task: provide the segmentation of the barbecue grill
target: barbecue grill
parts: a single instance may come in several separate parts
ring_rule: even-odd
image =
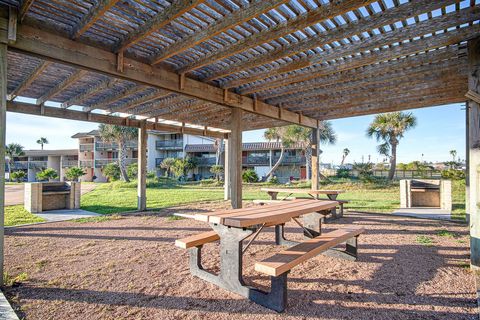
[[[439,208],[444,209],[451,210],[452,205],[451,200],[451,180],[439,180],[417,179],[400,180],[400,199],[402,208],[423,207]]]
[[[26,183],[25,188],[24,205],[26,210],[33,213],[38,213],[49,210],[66,209],[76,209],[80,207],[80,182],[36,182],[34,183]]]

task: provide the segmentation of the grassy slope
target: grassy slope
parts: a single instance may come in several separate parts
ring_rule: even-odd
[[[16,205],[14,206],[9,206],[5,207],[5,226],[10,226],[40,222],[44,222],[45,220],[25,210],[22,205]]]
[[[382,185],[366,184],[342,180],[323,185],[321,189],[337,189],[347,191],[338,197],[349,201],[345,208],[359,211],[388,213],[399,207],[399,191],[398,182],[391,185]],[[223,200],[223,188],[197,185],[184,185],[149,183],[147,190],[147,207],[152,208],[162,208],[201,201]],[[82,197],[82,208],[90,211],[107,214],[136,210],[136,183],[117,183],[100,184],[96,189]],[[453,188],[454,214],[458,219],[464,216],[464,183],[456,181]],[[260,191],[261,185],[244,185],[243,200],[267,199],[269,195]]]

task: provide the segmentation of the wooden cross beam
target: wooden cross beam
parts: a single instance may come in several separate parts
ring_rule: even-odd
[[[327,5],[322,5],[317,8],[295,18],[285,23],[279,24],[272,28],[260,32],[236,42],[232,46],[227,46],[223,49],[217,50],[212,54],[198,60],[189,66],[180,70],[179,72],[188,72],[209,64],[263,44],[268,42],[285,36],[294,32],[305,28],[324,20],[330,19],[334,17],[363,6],[373,2],[372,0],[338,0]]]
[[[115,84],[116,80],[117,79],[113,79],[109,78],[111,79],[106,79],[101,81],[97,84],[90,87],[89,88],[66,101],[61,104],[62,109],[63,108],[67,108],[71,106],[76,104],[80,104],[86,100],[90,97],[108,88],[110,88]]]
[[[195,32],[176,43],[170,46],[164,51],[152,58],[152,63],[155,64],[159,63],[194,46],[228,30],[237,25],[239,25],[256,17],[284,3],[289,2],[286,0],[255,0],[246,8],[242,8],[221,19],[205,29]],[[190,70],[187,67],[185,72]],[[179,73],[183,73],[181,70]]]
[[[126,112],[136,107],[144,104],[161,98],[166,97],[172,94],[171,92],[163,90],[160,89],[143,96],[141,96],[132,100],[127,101],[115,106],[108,108],[108,109],[110,113],[121,112]]]
[[[164,67],[148,65],[139,61],[124,57],[124,72],[119,72],[116,67],[116,54],[93,46],[77,42],[56,34],[25,25],[19,25],[17,32],[17,42],[8,45],[8,49],[31,55],[38,56],[45,59],[99,73],[153,87],[183,94],[187,96],[232,108],[237,108],[271,118],[310,127],[315,126],[316,120],[306,116],[302,117],[303,122],[299,123],[299,115],[285,110],[282,114],[282,118],[278,119],[278,108],[260,101],[257,102],[255,112],[253,108],[254,102],[252,98],[231,92],[228,101],[223,101],[223,89],[186,77],[184,89],[180,89],[178,75]],[[5,37],[4,33],[5,19],[0,19],[0,36]]]
[[[119,0],[99,0],[93,4],[88,13],[84,15],[80,22],[75,26],[71,33],[70,38],[75,39],[79,37],[89,29],[99,19],[111,8],[116,5]]]
[[[375,35],[367,39],[354,41],[339,47],[334,47],[325,50],[318,54],[305,57],[287,64],[276,70],[268,70],[237,80],[229,82],[223,84],[222,87],[227,88],[235,87],[256,81],[322,63],[339,59],[345,57],[354,55],[357,53],[370,51],[404,41],[405,40],[432,33],[453,26],[459,25],[480,19],[480,7],[475,7],[471,8],[467,7],[459,12],[455,11],[451,13],[410,25],[400,29],[396,29],[379,35]],[[318,41],[320,47],[328,43],[320,36]],[[228,68],[228,74],[230,71],[237,70],[236,68]],[[396,15],[392,15],[392,21],[395,21]],[[351,35],[358,34],[355,30]],[[335,32],[331,31],[327,34],[334,34]],[[378,23],[378,20],[373,20]],[[423,10],[418,12],[424,12]]]
[[[127,97],[138,93],[147,89],[146,88],[145,86],[138,85],[134,85],[126,88],[109,96],[106,96],[105,98],[98,102],[88,106],[84,107],[83,111],[90,112],[95,109],[102,109],[104,110],[108,108],[108,105]]]
[[[48,61],[41,61],[37,66],[18,86],[9,93],[10,100],[13,100],[20,93],[26,88],[29,87],[48,66],[52,63]]]
[[[37,104],[41,105],[43,104],[48,100],[77,81],[87,73],[87,71],[83,70],[76,70],[73,74],[68,77],[49,90],[40,97],[37,100]]]
[[[114,51],[119,52],[126,50],[129,47],[144,39],[157,30],[163,27],[186,12],[190,10],[206,0],[178,0],[172,2],[169,7],[164,8],[159,12],[149,19],[144,24],[134,31],[130,33],[119,43],[115,46]]]
[[[31,6],[33,5],[34,0],[23,0],[21,7],[20,5],[19,16],[19,21],[22,22]]]

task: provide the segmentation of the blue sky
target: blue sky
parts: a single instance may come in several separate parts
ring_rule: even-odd
[[[400,162],[407,162],[415,160],[422,160],[422,152],[424,161],[441,161],[450,160],[449,150],[456,149],[461,160],[465,158],[465,113],[463,104],[453,104],[446,106],[418,109],[410,111],[417,117],[418,123],[417,127],[406,133],[405,137],[401,140],[398,152],[398,158]],[[21,144],[28,149],[38,149],[37,139],[42,136],[47,137],[50,143],[44,147],[47,149],[76,148],[76,140],[69,138],[74,134],[81,131],[88,131],[97,128],[97,124],[13,113],[7,113],[7,143],[16,142]],[[370,155],[373,162],[383,159],[376,151],[377,142],[366,137],[365,131],[374,116],[353,117],[355,118],[340,119],[331,121],[338,138],[335,145],[322,146],[323,152],[321,162],[340,163],[343,148],[349,148],[351,152],[346,162],[361,161],[363,156],[366,161]],[[264,141],[262,130],[245,132],[243,136],[245,142]]]

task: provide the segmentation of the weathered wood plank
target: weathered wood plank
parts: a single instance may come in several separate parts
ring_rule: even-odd
[[[85,75],[87,71],[83,70],[77,70],[70,76],[52,88],[39,98],[37,100],[37,104],[40,104],[39,105],[43,104],[48,100],[53,97],[57,94],[71,85]]]
[[[34,0],[23,0],[22,4],[19,11],[19,19],[21,23],[23,21],[25,17],[28,12],[28,11],[33,4]]]
[[[95,85],[90,87],[86,90],[84,91],[64,102],[61,105],[62,108],[67,108],[75,104],[80,104],[87,99],[93,95],[97,94],[97,93],[102,91],[113,86],[116,81],[116,79],[107,79],[103,81],[102,81]]]
[[[141,121],[140,126],[138,132],[138,150],[137,163],[138,167],[137,182],[137,211],[145,211],[147,208],[146,180],[147,168],[147,142],[148,134],[146,125],[146,121]]]
[[[79,37],[94,24],[99,19],[112,7],[116,5],[119,0],[98,0],[90,9],[90,10],[82,19],[72,31],[71,34],[71,39],[75,39]]]
[[[0,272],[3,276],[4,264],[4,227],[5,213],[4,209],[5,199],[5,160],[6,152],[5,154],[6,144],[6,118],[7,102],[6,98],[7,94],[7,46],[4,44],[0,44]]]
[[[51,65],[51,62],[47,61],[43,61],[11,92],[10,91],[9,97],[11,101],[13,99],[25,89],[30,86],[45,69],[50,65]]]

